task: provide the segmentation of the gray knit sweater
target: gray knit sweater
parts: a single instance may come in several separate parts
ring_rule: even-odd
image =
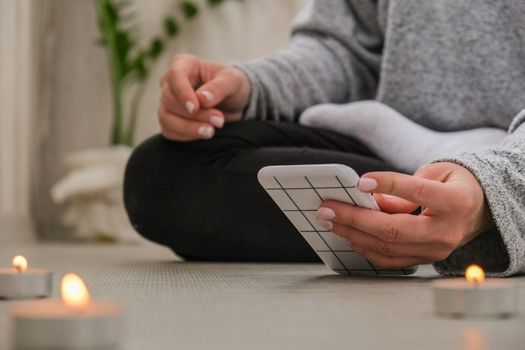
[[[414,0],[312,0],[299,15],[294,23],[292,40],[288,48],[271,56],[240,64],[251,80],[253,90],[245,118],[296,121],[301,112],[310,106],[322,103],[342,103],[373,98],[390,106],[417,123],[437,131],[452,131],[483,127],[509,129],[508,137],[497,148],[475,153],[463,153],[447,160],[463,165],[476,176],[483,189],[497,229],[483,234],[457,250],[445,260],[434,264],[439,273],[458,274],[471,262],[479,262],[493,275],[507,276],[525,271],[525,111],[519,113],[525,105],[525,1],[461,0],[418,1]]]

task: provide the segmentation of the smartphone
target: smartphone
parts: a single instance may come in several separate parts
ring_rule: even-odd
[[[360,191],[357,187],[359,176],[352,168],[341,164],[315,164],[313,165],[292,165],[268,166],[261,169],[258,173],[258,181],[275,203],[326,265],[332,270],[340,274],[359,275],[407,275],[412,274],[417,270],[417,266],[398,269],[380,269],[354,251],[349,243],[335,234],[316,224],[316,214],[322,202],[329,200],[333,200],[368,209],[380,211],[380,208],[371,194]]]

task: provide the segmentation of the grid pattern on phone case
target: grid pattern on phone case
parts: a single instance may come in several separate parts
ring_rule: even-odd
[[[378,269],[366,259],[351,249],[350,245],[338,236],[316,224],[316,213],[322,202],[332,199],[337,199],[357,205],[359,194],[355,185],[345,185],[338,176],[335,176],[336,187],[333,180],[327,185],[311,180],[308,176],[304,176],[304,183],[289,186],[283,181],[273,176],[274,186],[265,187],[265,189],[295,227],[316,252],[323,262],[338,273],[370,275],[406,275],[412,272],[405,269]]]

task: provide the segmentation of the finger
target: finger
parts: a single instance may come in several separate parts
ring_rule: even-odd
[[[191,82],[196,78],[191,76],[198,74],[198,70],[196,69],[195,64],[191,59],[175,59],[172,63],[170,71],[168,73],[166,81],[175,98],[184,106],[187,112],[191,115],[200,108],[199,101],[194,90],[194,84]]]
[[[416,204],[435,209],[446,209],[449,207],[447,199],[450,198],[448,187],[441,182],[393,172],[375,172],[363,175],[360,180],[358,185],[360,190],[366,192],[372,192],[393,195],[407,200]]]
[[[161,98],[161,104],[166,112],[173,115],[186,118],[192,120],[211,123],[210,124],[217,128],[221,128],[224,126],[225,120],[224,114],[220,111],[216,109],[202,109],[196,112],[192,115],[189,115],[185,108],[180,105],[180,104],[174,97],[170,90],[164,92]]]
[[[195,139],[209,139],[214,136],[215,130],[213,126],[208,123],[196,121],[173,115],[167,112],[161,104],[158,111],[159,121],[163,130],[169,131],[176,134],[185,136],[188,140]]]
[[[426,264],[432,263],[432,260],[428,259],[408,256],[406,257],[397,257],[387,256],[381,255],[358,246],[352,248],[365,258],[371,263],[373,264],[376,269],[394,269],[409,268],[417,265]]]
[[[162,126],[162,122],[160,122],[161,128],[161,134],[165,139],[181,142],[195,141],[195,138],[172,130]]]
[[[237,72],[233,69],[224,69],[213,79],[202,85],[197,91],[199,101],[203,108],[210,108],[218,105],[227,97],[238,92],[239,87],[237,86],[239,80],[236,76]]]
[[[187,108],[177,99],[166,81],[162,86],[162,93],[160,102],[164,107],[166,111],[170,113],[175,115],[189,117],[190,114]]]
[[[185,142],[194,141],[195,139],[187,135],[185,135],[169,130],[170,129],[161,128],[161,134],[164,138],[169,140],[181,142]]]
[[[350,246],[359,246],[376,253],[382,255],[397,257],[410,256],[429,259],[434,261],[443,260],[449,255],[448,249],[444,246],[440,246],[436,244],[426,243],[393,243],[384,241],[354,228],[345,225],[337,224],[333,224],[332,232],[340,236],[344,239],[350,242]]]
[[[425,216],[417,216],[403,213],[399,214],[390,214],[378,211],[373,211],[368,209],[356,207],[344,203],[332,201],[322,203],[321,208],[329,208],[336,214],[332,221],[335,225],[335,223],[352,227],[367,233],[387,242],[406,243],[423,243],[427,242],[428,221],[432,218]],[[327,212],[320,209],[318,216]]]
[[[205,110],[200,110],[188,119],[192,121],[199,121],[211,124],[213,126],[216,128],[222,128],[225,122],[225,118],[222,112],[216,109],[207,109]]]
[[[414,174],[414,176],[423,178],[437,180],[435,181],[445,182],[449,172],[443,172],[442,163],[435,163],[433,164],[426,164],[417,169],[417,170]]]
[[[411,213],[417,209],[419,205],[398,197],[376,193],[374,193],[374,197],[382,211],[388,213],[392,214],[397,213]]]

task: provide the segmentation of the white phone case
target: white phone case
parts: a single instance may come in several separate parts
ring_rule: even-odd
[[[314,165],[302,165],[268,166],[261,169],[258,173],[259,182],[273,200],[310,245],[325,264],[334,271],[341,274],[360,275],[409,275],[416,271],[418,267],[413,267],[401,269],[378,269],[366,259],[352,250],[351,246],[346,241],[316,224],[316,213],[322,202],[330,199],[373,210],[381,210],[371,194],[362,192],[356,188],[359,178],[358,174],[351,168],[345,165],[337,164],[316,164]]]

